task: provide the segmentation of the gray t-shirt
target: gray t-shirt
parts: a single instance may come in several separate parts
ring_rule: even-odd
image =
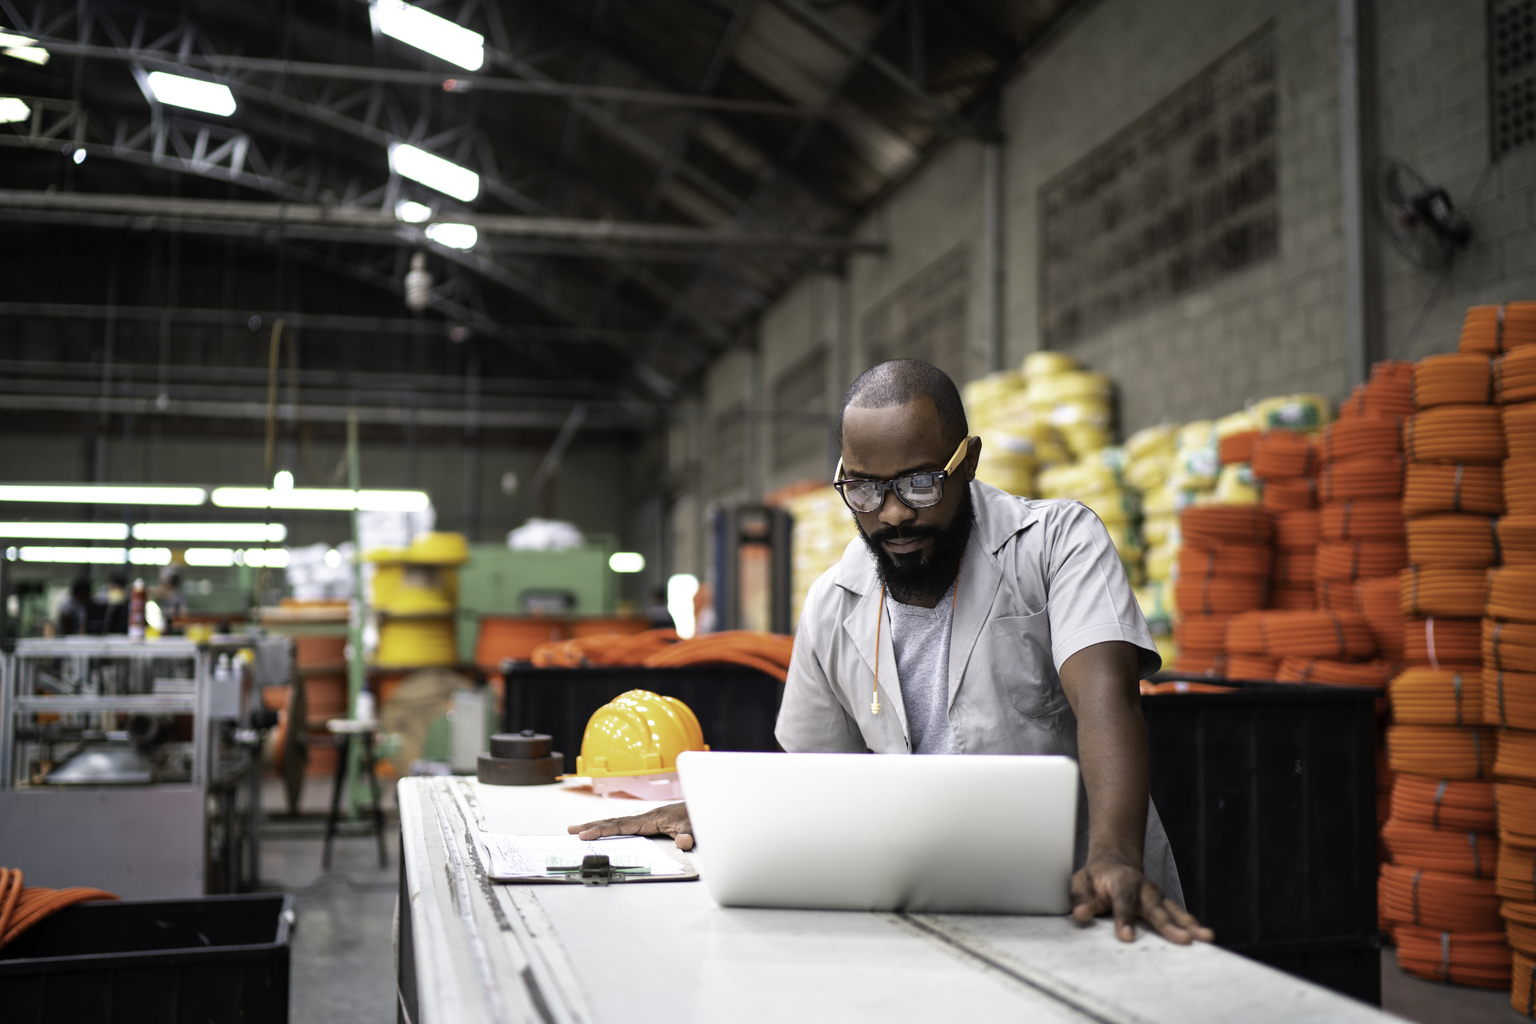
[[[949,695],[948,675],[952,624],[952,586],[933,608],[904,604],[890,597],[886,606],[889,612],[892,652],[895,658],[912,750],[915,754],[953,754],[960,752],[948,717]]]

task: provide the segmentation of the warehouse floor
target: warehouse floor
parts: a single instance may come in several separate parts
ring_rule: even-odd
[[[1382,951],[1382,999],[1383,1009],[1421,1024],[1512,1024],[1529,1019],[1511,1009],[1508,991],[1482,989],[1456,985],[1446,985],[1423,980],[1401,971],[1397,966],[1394,951],[1387,949]]]

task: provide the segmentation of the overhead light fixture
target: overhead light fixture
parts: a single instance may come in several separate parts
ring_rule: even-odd
[[[423,204],[409,200],[401,200],[395,204],[395,215],[398,220],[408,223],[420,223],[429,219],[432,214],[431,208]]]
[[[141,523],[132,527],[132,535],[135,540],[169,542],[181,541],[190,542],[279,543],[287,539],[287,527],[282,523]]]
[[[394,511],[419,512],[430,506],[430,498],[424,491],[360,490],[317,488],[295,488],[287,490],[224,487],[213,490],[212,499],[216,506],[238,508],[277,508],[303,510],[366,511]]]
[[[480,176],[475,172],[407,143],[391,142],[388,149],[390,167],[393,172],[465,202],[473,201],[479,194]]]
[[[78,165],[83,163],[87,156],[86,150],[82,147],[78,147],[74,151],[72,155],[73,162]]]
[[[643,555],[637,552],[615,552],[610,556],[609,566],[612,571],[618,573],[637,573],[643,571],[645,567],[645,560]]]
[[[24,101],[17,97],[0,97],[0,123],[16,123],[25,121],[31,117],[31,109]]]
[[[122,523],[9,522],[2,522],[0,526],[0,538],[13,539],[82,540],[100,540],[123,541],[128,538],[128,526]]]
[[[8,56],[40,65],[47,65],[51,55],[45,48],[35,45],[36,41],[31,37],[0,31],[0,52]]]
[[[484,37],[449,20],[418,7],[396,0],[374,0],[370,4],[370,19],[376,31],[471,71],[480,69],[484,62]]]
[[[467,250],[474,248],[478,240],[478,233],[476,227],[472,225],[455,223],[437,223],[428,226],[425,230],[426,237],[431,241],[449,248]]]
[[[286,568],[290,560],[289,552],[281,548],[269,548],[267,549],[249,549],[235,552],[237,564],[242,564],[250,567],[279,568]]]
[[[183,506],[202,505],[208,493],[200,487],[160,486],[0,484],[0,501],[52,503]]]
[[[73,547],[54,547],[24,546],[17,549],[17,560],[25,562],[88,564],[105,564],[166,565],[171,563],[171,551],[166,548],[129,548]]]
[[[274,491],[291,491],[294,486],[294,478],[292,472],[288,470],[280,470],[274,475],[273,484]]]
[[[219,116],[230,116],[237,108],[231,89],[221,84],[155,70],[146,76],[147,85],[156,100],[165,104],[194,110]]]

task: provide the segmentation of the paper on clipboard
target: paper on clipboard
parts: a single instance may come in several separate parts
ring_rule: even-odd
[[[583,841],[571,835],[521,836],[487,832],[480,835],[488,854],[489,877],[494,881],[570,881],[569,872],[549,871],[550,858],[579,862],[586,855],[605,855],[616,872],[632,872],[629,880],[694,878],[697,874],[667,856],[665,852],[649,839],[632,836]]]

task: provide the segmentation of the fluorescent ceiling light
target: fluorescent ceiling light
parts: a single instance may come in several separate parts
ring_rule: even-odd
[[[419,148],[405,143],[391,142],[388,150],[390,167],[393,172],[465,202],[473,201],[479,195],[479,174]]]
[[[370,16],[374,28],[383,34],[408,44],[470,71],[479,70],[484,64],[484,37],[435,14],[398,0],[374,0],[370,5]]]
[[[128,535],[128,527],[122,523],[9,522],[0,523],[0,537],[11,539],[96,540],[125,541]]]
[[[0,47],[8,47],[29,46],[35,44],[36,40],[31,37],[7,32],[0,30]]]
[[[148,541],[227,542],[242,543],[280,543],[287,539],[287,527],[280,523],[147,523],[135,525],[132,530],[133,539]]]
[[[87,156],[86,150],[82,147],[75,149],[72,158],[73,162],[78,165],[83,163]]]
[[[222,84],[156,71],[147,75],[148,86],[157,101],[170,105],[221,116],[228,116],[236,110],[236,104],[231,90]]]
[[[252,567],[284,568],[289,564],[290,556],[288,551],[280,548],[248,549],[236,553],[237,562]]]
[[[426,237],[430,240],[446,247],[463,250],[473,249],[478,239],[477,229],[472,225],[452,223],[436,223],[428,226],[425,230]]]
[[[616,552],[609,557],[609,568],[616,573],[635,573],[643,571],[645,564],[644,556],[637,552]]]
[[[169,486],[65,485],[0,484],[0,501],[31,502],[55,502],[85,504],[133,504],[173,506],[193,506],[202,504],[208,495],[202,488]]]
[[[0,31],[0,52],[12,57],[40,65],[45,65],[51,57],[45,48],[35,45],[36,41],[31,37]]]
[[[39,547],[23,546],[17,550],[18,560],[25,562],[111,564],[121,564],[125,562],[138,565],[169,565],[171,560],[171,551],[166,548],[127,548],[126,557],[124,548],[70,547]]]
[[[286,490],[269,490],[261,488],[240,488],[226,487],[213,490],[212,499],[215,506],[239,508],[278,508],[308,510],[421,511],[430,506],[430,497],[423,491],[350,490],[346,489],[297,488]]]
[[[275,474],[273,482],[273,489],[279,491],[285,491],[292,490],[294,485],[294,478],[292,472],[287,470],[281,470]]]
[[[230,567],[236,565],[236,553],[234,549],[224,548],[187,549],[184,553],[184,561],[188,566],[197,567]]]
[[[408,223],[420,223],[426,221],[432,214],[431,208],[423,204],[409,200],[400,200],[395,207],[395,215],[398,220]],[[1,99],[0,104],[5,103]]]
[[[18,97],[0,97],[0,123],[15,123],[25,121],[31,116],[31,111],[28,105]]]

